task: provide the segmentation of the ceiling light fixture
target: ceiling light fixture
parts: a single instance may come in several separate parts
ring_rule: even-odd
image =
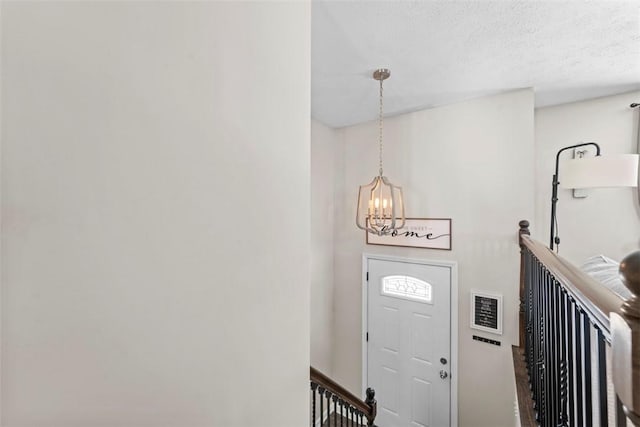
[[[380,81],[379,92],[380,107],[379,112],[379,173],[371,183],[359,187],[356,221],[357,227],[371,233],[379,235],[390,234],[404,227],[405,223],[405,209],[402,188],[391,183],[383,174],[383,164],[382,160],[383,144],[383,81],[390,76],[390,71],[386,69],[378,69],[373,74],[373,79]]]

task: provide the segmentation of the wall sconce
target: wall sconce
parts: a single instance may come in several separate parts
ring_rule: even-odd
[[[570,159],[563,164],[562,188],[575,189],[605,187],[636,187],[638,178],[638,154],[625,154],[606,157],[600,156],[600,146],[592,141],[562,148],[557,152],[552,185],[551,219],[549,248],[554,250],[554,243],[559,246],[560,240],[556,233],[556,207],[558,199],[558,187],[560,183],[558,179],[560,154],[564,151],[590,145],[596,147],[596,157]]]

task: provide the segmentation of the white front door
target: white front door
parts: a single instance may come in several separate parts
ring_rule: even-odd
[[[379,412],[374,423],[380,427],[396,427],[413,426],[450,427],[451,329],[450,313],[452,268],[446,266],[368,258],[367,305],[367,386],[375,389]]]

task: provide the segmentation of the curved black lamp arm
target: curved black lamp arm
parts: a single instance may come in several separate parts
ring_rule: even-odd
[[[600,156],[600,148],[598,144],[594,142],[588,142],[565,147],[559,150],[556,156],[555,165],[555,171],[553,176],[552,189],[551,217],[550,238],[550,242],[549,246],[553,251],[554,247],[554,243],[559,244],[559,237],[555,235],[556,210],[556,206],[558,199],[557,195],[559,182],[558,180],[559,164],[559,158],[561,153],[567,150],[585,146],[592,145],[596,147],[596,156]]]

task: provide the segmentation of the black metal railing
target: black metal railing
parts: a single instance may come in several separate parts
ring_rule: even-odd
[[[607,373],[605,347],[607,343],[602,325],[592,321],[587,312],[570,293],[528,250],[526,264],[528,271],[526,285],[526,343],[525,352],[537,417],[540,426],[593,426],[594,414],[600,420],[599,425],[608,425],[607,402]],[[594,382],[597,390],[598,404],[594,405],[593,398]],[[592,336],[595,336],[597,344],[592,348]],[[594,361],[591,357],[595,348]]]
[[[363,401],[327,376],[311,366],[310,371],[311,407],[310,427],[356,427],[373,426],[377,408],[374,390],[370,388],[366,390],[366,400]]]
[[[634,422],[635,412],[624,407],[618,397],[615,387],[630,388],[630,384],[618,384],[614,381],[607,353],[613,352],[610,316],[618,314],[623,303],[633,306],[637,303],[636,296],[626,301],[589,277],[545,247],[528,236],[528,222],[520,222],[521,267],[521,306],[520,331],[536,419],[540,426],[547,427],[575,426],[579,427],[627,425],[627,415]],[[640,343],[629,340],[625,343],[619,343],[616,349],[618,353],[625,351],[631,361],[636,356]],[[627,274],[625,283],[629,288],[629,281],[636,278]],[[639,396],[640,389],[632,389],[631,396]],[[633,329],[633,323],[628,319],[629,328]]]

